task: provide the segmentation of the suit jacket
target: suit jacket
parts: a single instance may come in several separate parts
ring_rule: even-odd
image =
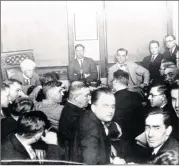
[[[165,59],[169,61],[173,61],[176,65],[176,55],[178,50],[179,52],[179,47],[177,44],[176,47],[173,53],[171,54],[169,50],[168,49],[164,52],[163,57]]]
[[[69,102],[67,102],[62,111],[61,117],[59,121],[59,125],[58,140],[61,147],[65,149],[66,156],[65,157],[66,160],[69,160],[71,152],[71,150],[73,146],[75,135],[76,132],[79,126],[79,121],[81,117],[84,113],[84,110],[80,108]]]
[[[163,144],[157,153],[157,154],[152,156],[151,159],[151,160],[158,156],[162,155],[162,154],[167,152],[171,150],[173,150],[177,152],[179,155],[179,142],[175,139],[171,137],[169,137],[167,141]]]
[[[128,140],[134,140],[134,138],[144,130],[144,113],[142,105],[142,99],[140,95],[138,93],[129,91],[126,89],[122,89],[124,90],[120,90],[115,93],[116,105],[116,109],[115,114],[113,120],[117,122],[120,126],[122,130],[122,134],[123,132],[121,139]]]
[[[15,132],[16,132],[17,126],[17,121],[10,116],[8,117],[7,117],[1,120],[1,142],[5,140],[10,133]]]
[[[30,160],[30,157],[28,153],[24,147],[16,137],[15,134],[11,134],[7,137],[6,141],[2,144],[1,149],[1,159],[4,160]],[[52,159],[59,160],[60,158],[60,152],[58,147],[54,145],[48,145],[48,149],[46,151],[46,155],[47,153],[46,159]]]
[[[82,67],[84,74],[91,74],[90,76],[86,78],[86,81],[91,82],[97,81],[98,75],[97,68],[95,63],[92,58],[84,57]],[[71,82],[80,80],[80,72],[81,68],[79,63],[77,59],[76,59],[71,62],[70,63],[68,66],[68,77]]]
[[[150,75],[150,80],[156,81],[155,80],[160,77],[160,73],[159,71],[162,59],[163,59],[163,55],[159,53],[153,62],[151,62],[152,55],[150,55],[144,58],[142,62],[143,67],[145,67],[148,71],[149,69]]]
[[[148,70],[141,66],[133,62],[128,62],[126,63],[129,75],[129,87],[132,86],[136,85],[138,86],[142,83],[144,83],[148,85],[149,83],[150,75]],[[113,73],[119,69],[118,63],[116,63],[116,64],[109,68],[108,73],[108,85],[111,86],[112,82],[111,82],[113,79]]]
[[[37,73],[34,73],[33,77],[30,79],[30,85],[26,85],[25,78],[24,80],[23,74],[24,73],[20,72],[15,74],[10,78],[18,80],[22,82],[22,88],[25,94],[26,93],[27,93],[28,88],[33,85],[37,86],[40,85],[41,85],[39,77]]]
[[[103,165],[104,164],[109,164],[110,162],[110,158],[111,146],[109,137],[107,136],[106,135],[103,124],[102,123],[96,116],[92,111],[87,111],[84,116],[81,120],[80,123],[80,127],[76,135],[76,137],[73,150],[73,155],[71,158],[72,162],[73,161],[77,160],[79,162],[96,165],[97,164]]]

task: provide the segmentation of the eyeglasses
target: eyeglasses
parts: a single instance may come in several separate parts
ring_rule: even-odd
[[[175,40],[169,40],[165,42],[168,43],[170,43]]]

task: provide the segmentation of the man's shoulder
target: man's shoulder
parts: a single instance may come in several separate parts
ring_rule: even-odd
[[[20,72],[17,72],[11,76],[11,78],[15,79],[19,78],[17,79],[22,78],[23,78],[23,73],[19,71]]]
[[[179,155],[179,143],[175,138],[169,137],[169,138],[163,145],[159,151],[159,153],[163,153],[168,151],[173,150],[177,152]]]
[[[110,68],[109,66],[109,71],[112,71],[116,69],[118,65],[116,62],[115,64],[113,64]]]

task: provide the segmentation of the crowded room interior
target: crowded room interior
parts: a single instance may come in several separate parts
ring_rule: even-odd
[[[179,165],[179,78],[178,11],[179,1],[174,1],[1,1],[1,70],[0,74],[1,94],[1,165],[8,165],[97,165],[126,164]]]

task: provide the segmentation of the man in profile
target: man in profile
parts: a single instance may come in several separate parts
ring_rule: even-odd
[[[1,88],[1,115],[0,113],[1,117],[0,115],[1,119],[2,119],[6,117],[6,113],[2,110],[2,108],[7,108],[9,104],[10,100],[10,93],[9,86],[7,84],[3,83],[2,82]]]
[[[174,35],[167,35],[165,38],[165,42],[167,49],[164,53],[163,56],[163,58],[167,60],[172,61],[176,64],[177,64],[176,61],[176,57],[178,50],[179,52],[179,47],[176,43],[176,39]]]
[[[76,59],[71,62],[70,63],[68,66],[68,77],[70,81],[70,82],[77,81],[85,81],[90,83],[91,82],[96,82],[98,77],[98,74],[96,65],[93,59],[92,58],[84,57],[85,47],[81,44],[77,44],[75,47]]]

